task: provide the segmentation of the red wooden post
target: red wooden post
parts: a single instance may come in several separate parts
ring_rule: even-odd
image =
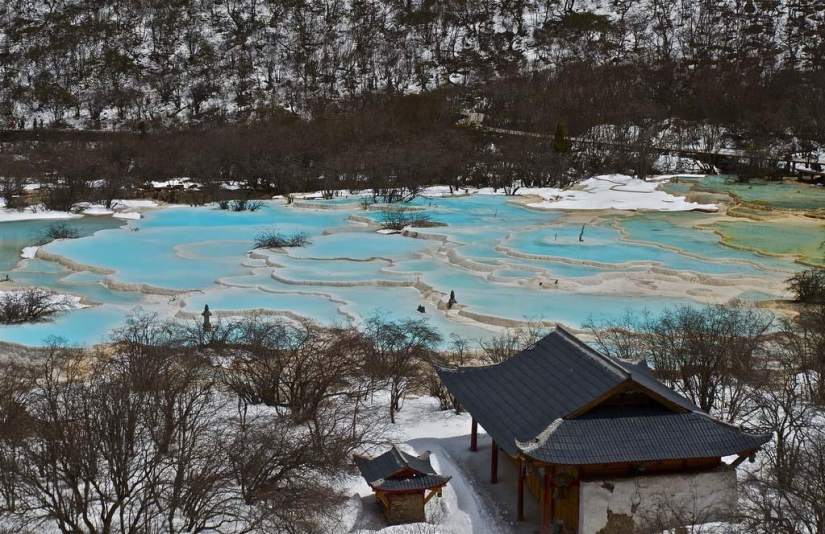
[[[524,461],[520,459],[518,466],[518,481],[517,504],[517,520],[522,521],[524,520],[524,495],[525,475],[526,467]]]
[[[491,461],[491,484],[497,484],[498,462],[498,450],[499,448],[495,440],[492,440]]]
[[[552,524],[555,520],[555,502],[554,493],[557,486],[554,480],[556,473],[556,467],[554,464],[552,467],[550,479],[550,491],[551,489],[550,498],[550,520]]]
[[[477,422],[474,417],[471,420],[471,426],[470,449],[471,451],[476,452],[477,450],[477,441],[478,427]]]
[[[541,534],[549,534],[550,530],[549,528],[551,512],[550,507],[551,502],[550,487],[550,469],[548,465],[543,468],[544,472],[543,477],[543,488],[541,508]]]

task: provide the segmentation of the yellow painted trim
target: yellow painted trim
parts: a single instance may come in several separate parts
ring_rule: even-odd
[[[376,498],[388,509],[390,508],[390,504],[383,492],[376,492]]]

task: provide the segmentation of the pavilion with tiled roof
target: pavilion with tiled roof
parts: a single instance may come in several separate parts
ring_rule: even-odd
[[[441,368],[437,370],[443,383],[472,417],[470,450],[477,450],[477,425],[481,425],[492,439],[491,458],[491,483],[497,483],[499,450],[505,452],[518,466],[517,511],[519,519],[524,519],[524,489],[525,485],[541,500],[542,532],[550,532],[550,526],[570,532],[580,532],[579,486],[583,481],[615,477],[664,474],[710,472],[731,467],[722,462],[722,457],[737,455],[733,468],[743,459],[751,457],[770,439],[770,435],[753,434],[710,417],[688,400],[655,379],[647,367],[601,355],[561,327],[500,364],[480,367]]]
[[[354,458],[356,465],[364,478],[373,490],[390,524],[425,521],[425,504],[435,495],[440,496],[443,488],[452,477],[439,475],[431,465],[429,450],[417,457],[403,452],[394,444],[389,451],[372,459],[356,455]]]

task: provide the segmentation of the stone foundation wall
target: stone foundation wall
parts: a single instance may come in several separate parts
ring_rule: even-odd
[[[582,482],[580,488],[579,517],[579,534],[633,534],[656,532],[681,524],[696,524],[725,520],[735,509],[737,495],[735,470],[722,470],[703,473],[629,477]]]

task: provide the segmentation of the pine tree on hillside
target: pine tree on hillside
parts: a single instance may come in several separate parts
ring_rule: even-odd
[[[556,153],[561,154],[568,154],[572,152],[572,147],[570,142],[566,135],[566,133],[563,124],[557,122],[557,124],[553,139],[553,148]]]

